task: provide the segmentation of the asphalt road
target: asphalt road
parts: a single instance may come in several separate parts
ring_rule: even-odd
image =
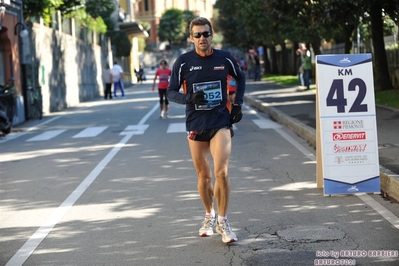
[[[0,265],[270,265],[328,265],[326,259],[338,259],[344,265],[399,265],[398,254],[399,204],[385,200],[379,195],[339,196],[325,197],[321,189],[316,188],[315,177],[316,172],[314,150],[307,142],[288,129],[249,106],[244,105],[244,119],[236,126],[230,167],[231,195],[228,218],[239,239],[234,245],[224,245],[218,235],[206,238],[197,237],[204,213],[196,188],[196,178],[188,148],[184,126],[184,106],[171,104],[170,119],[159,119],[157,92],[151,92],[150,84],[146,83],[127,88],[127,99],[101,100],[90,102],[64,112],[47,116],[41,121],[31,121],[18,127],[17,132],[0,141]]]

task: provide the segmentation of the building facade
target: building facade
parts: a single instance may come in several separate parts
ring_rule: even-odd
[[[126,32],[129,39],[132,45],[131,52],[129,58],[124,58],[118,59],[123,66],[124,70],[129,73],[129,77],[132,82],[136,82],[135,70],[139,68],[140,64],[138,38],[148,38],[149,35],[138,22],[136,18],[136,13],[134,10],[140,0],[115,0],[116,7],[115,12],[113,16],[115,22],[116,29],[121,30]]]
[[[19,123],[25,120],[25,110],[23,92],[24,94],[23,85],[24,87],[23,70],[23,65],[27,63],[25,59],[30,57],[28,56],[29,51],[24,44],[28,43],[27,36],[27,32],[24,22],[23,24],[22,7],[22,0],[0,0],[0,84],[4,85],[9,79],[14,78],[14,84],[17,94],[15,99],[16,107],[16,112],[14,118],[14,123]]]
[[[213,4],[211,0],[143,0],[139,1],[136,1],[132,9],[135,13],[135,18],[137,21],[144,22],[148,23],[151,27],[147,41],[147,45],[157,50],[158,50],[161,44],[160,44],[158,36],[158,27],[162,16],[165,11],[169,9],[174,8],[182,10],[190,10],[195,14],[199,16],[205,17],[211,20],[213,13]]]

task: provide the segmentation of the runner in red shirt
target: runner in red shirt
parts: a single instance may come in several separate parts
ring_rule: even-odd
[[[228,75],[227,78],[227,84],[228,92],[230,100],[230,102],[232,105],[235,101],[236,87],[236,80],[230,75]]]
[[[158,89],[160,101],[160,118],[167,118],[168,116],[169,106],[169,102],[166,96],[166,92],[169,84],[169,78],[171,75],[171,70],[167,67],[167,63],[166,60],[161,60],[160,64],[160,68],[156,71],[152,88],[152,91],[156,90],[155,89],[155,84],[158,76],[159,76]]]

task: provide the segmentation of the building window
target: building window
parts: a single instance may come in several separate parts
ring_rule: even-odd
[[[144,0],[144,11],[149,11],[149,4],[148,0]]]

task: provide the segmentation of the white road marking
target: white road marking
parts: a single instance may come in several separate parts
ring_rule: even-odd
[[[120,135],[124,135],[132,133],[136,134],[134,135],[144,134],[145,130],[150,126],[148,125],[128,125],[120,134]]]
[[[399,218],[396,216],[390,211],[383,206],[372,198],[372,197],[366,194],[356,194],[358,197],[375,210],[389,222],[397,229],[399,229]]]
[[[263,118],[264,119],[256,119],[252,120],[259,128],[264,129],[272,129],[279,128],[283,127],[279,124],[271,120]]]
[[[177,133],[186,132],[186,128],[185,123],[170,123],[169,125],[166,133]]]
[[[17,138],[21,136],[26,134],[28,132],[20,132],[16,133],[11,133],[0,139],[0,144]]]
[[[54,227],[62,218],[95,180],[107,165],[124,146],[135,134],[135,130],[130,133],[127,133],[120,142],[116,144],[112,150],[107,154],[91,172],[73,192],[69,196],[36,231],[13,256],[7,263],[6,266],[22,266],[23,264],[35,250],[43,240],[44,240]],[[159,103],[141,119],[138,125],[143,125],[153,112],[158,109]]]
[[[34,137],[27,140],[27,142],[34,141],[43,141],[51,139],[61,134],[67,130],[51,130],[42,133]]]
[[[104,126],[100,127],[89,127],[83,130],[79,133],[72,137],[75,138],[82,138],[91,137],[95,137],[102,133],[107,127],[108,126]]]
[[[61,117],[59,116],[55,117],[54,117],[35,126],[30,128],[29,128],[23,132],[15,133],[11,133],[7,135],[7,136],[0,140],[0,144],[17,138],[26,134],[27,132],[32,131],[39,128],[40,127],[57,119]]]

